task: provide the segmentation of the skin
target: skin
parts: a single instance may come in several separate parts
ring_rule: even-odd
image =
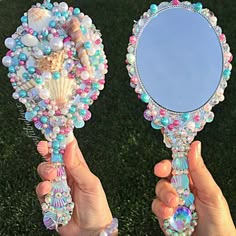
[[[226,199],[223,195],[221,190],[206,167],[201,156],[201,143],[198,141],[192,143],[188,156],[190,177],[190,187],[195,196],[195,204],[199,219],[198,220],[198,224],[192,236],[232,236],[236,235],[236,231],[235,228]],[[152,205],[152,210],[158,219],[161,227],[163,226],[163,220],[172,216],[175,211],[175,209],[178,205],[178,195],[170,182],[171,174],[171,161],[165,160],[156,165],[154,169],[154,174],[162,179],[156,184],[156,194],[159,198],[154,199]]]
[[[71,193],[73,201],[76,204],[73,212],[72,218],[68,225],[59,228],[58,233],[63,236],[95,236],[112,223],[112,216],[101,182],[89,169],[78,146],[76,139],[74,141],[67,145],[64,156],[64,160],[68,177],[67,182],[71,188]],[[45,195],[50,192],[51,188],[50,180],[53,180],[56,176],[56,169],[48,162],[44,162],[39,165],[37,170],[43,182],[39,183],[36,189],[36,192],[40,202],[43,203]],[[43,153],[46,154],[45,159],[50,160],[50,153]],[[47,145],[46,141],[40,145]]]

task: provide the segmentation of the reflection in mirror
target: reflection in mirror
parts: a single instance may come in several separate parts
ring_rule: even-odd
[[[155,102],[161,106],[171,111],[180,112],[187,112],[195,110],[201,107],[212,97],[220,83],[223,67],[223,57],[220,42],[213,28],[203,16],[198,13],[182,8],[170,8],[159,13],[156,17],[152,18],[144,28],[139,38],[136,53],[136,64],[138,73],[141,81],[146,91]]]

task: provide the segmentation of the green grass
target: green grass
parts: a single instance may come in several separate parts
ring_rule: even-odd
[[[154,189],[157,179],[153,174],[153,166],[159,161],[166,158],[170,158],[170,151],[165,148],[160,132],[152,130],[149,123],[142,118],[145,105],[138,101],[134,92],[129,86],[129,80],[124,63],[127,45],[134,19],[138,19],[141,14],[146,10],[151,2],[159,3],[161,1],[141,0],[85,0],[75,1],[69,0],[69,5],[78,6],[93,19],[97,27],[102,32],[107,56],[109,61],[109,72],[106,87],[99,99],[91,109],[93,117],[82,130],[76,130],[75,133],[83,153],[91,169],[102,181],[114,216],[119,218],[120,228],[120,235],[145,236],[162,235],[158,225],[151,211],[151,203],[154,196]],[[13,91],[6,75],[7,71],[1,67],[0,98],[0,225],[0,236],[18,236],[29,235],[45,236],[54,234],[45,230],[42,224],[41,211],[34,191],[37,184],[40,180],[36,172],[36,167],[41,161],[32,140],[27,137],[23,128],[25,123],[19,119],[19,114],[15,102],[11,97]],[[197,137],[203,142],[203,154],[207,165],[222,190],[229,203],[233,218],[236,220],[236,176],[235,172],[236,164],[235,158],[236,154],[236,98],[235,93],[236,89],[235,76],[233,71],[232,78],[226,91],[226,100],[214,109],[216,117],[213,123],[207,126]],[[5,37],[11,35],[19,24],[19,18],[36,0],[0,0],[0,53],[2,58],[6,50],[3,44]],[[235,23],[236,2],[231,0],[204,0],[203,5],[213,10],[219,19],[219,25],[223,28],[234,53],[236,47]]]

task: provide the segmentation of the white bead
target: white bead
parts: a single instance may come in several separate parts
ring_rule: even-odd
[[[9,49],[13,49],[16,45],[16,43],[14,39],[9,37],[9,39],[8,37],[5,41],[5,46]]]
[[[104,231],[103,231],[98,235],[101,236],[108,236],[108,234]]]
[[[88,72],[87,71],[83,71],[81,74],[81,78],[84,80],[85,80],[89,79],[90,76]]]
[[[60,132],[60,128],[57,126],[53,128],[53,132],[57,134]]]
[[[19,99],[19,94],[15,92],[15,94],[14,92],[12,96],[15,100]]]
[[[194,130],[196,126],[194,122],[188,122],[187,126],[190,130],[194,131]]]
[[[50,93],[48,89],[43,89],[39,91],[39,94],[40,98],[44,99],[44,100],[49,98],[50,97]]]
[[[86,16],[85,16],[82,21],[82,24],[86,27],[91,27],[92,23],[92,21],[90,17]]]
[[[66,70],[62,70],[61,73],[62,77],[67,77],[68,75],[68,71]]]
[[[51,39],[50,42],[50,47],[51,47],[53,51],[58,51],[62,50],[64,45],[63,44],[63,40],[59,37],[55,37]]]
[[[59,5],[59,11],[64,12],[68,11],[68,7],[67,3],[63,2],[62,1]]]
[[[45,80],[50,80],[52,78],[52,74],[49,72],[43,72],[42,74],[42,78]]]
[[[83,109],[84,108],[84,104],[82,103],[78,103],[77,106],[79,109]]]
[[[38,50],[34,52],[34,56],[38,59],[42,58],[44,55],[42,50]]]
[[[87,50],[89,56],[93,56],[96,52],[94,48],[91,48]]]
[[[3,56],[2,63],[5,67],[8,67],[12,65],[12,60],[10,56],[5,56],[4,58]]]

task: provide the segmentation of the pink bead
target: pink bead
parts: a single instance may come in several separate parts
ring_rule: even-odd
[[[89,109],[89,105],[85,104],[84,107],[85,110],[88,110]]]
[[[25,62],[24,61],[20,61],[19,64],[23,66],[24,64],[25,66]]]
[[[81,89],[77,89],[76,92],[77,94],[81,95],[83,92],[83,90]]]
[[[33,34],[34,32],[34,31],[31,27],[28,31],[29,34]]]
[[[136,84],[138,83],[138,77],[137,76],[133,76],[131,79],[131,83]]]
[[[141,99],[141,95],[139,93],[138,98],[139,99]]]
[[[174,5],[178,5],[180,3],[179,0],[172,0],[172,4]]]
[[[64,128],[63,130],[61,127],[60,134],[65,134]]]
[[[37,122],[38,121],[38,117],[34,117],[32,120],[34,121],[32,122]]]
[[[95,44],[99,45],[101,42],[100,38],[99,40],[98,38],[95,42]]]
[[[10,49],[6,54],[7,56],[11,56],[12,51]]]
[[[60,110],[56,110],[55,113],[55,114],[59,116],[60,114],[61,116],[61,111]]]
[[[168,125],[168,128],[171,132],[174,128],[174,125],[173,124],[169,124],[171,125]]]
[[[88,93],[90,90],[89,86],[88,88],[87,86],[84,90],[84,92]]]
[[[179,120],[175,120],[173,123],[174,126],[179,126],[180,125],[180,121]]]
[[[67,133],[68,133],[72,130],[69,128],[65,128],[64,132]]]
[[[72,11],[75,9],[73,7],[69,7],[69,11],[73,12]]]
[[[13,79],[12,77],[10,80],[11,83],[14,83],[15,81],[14,77]]]
[[[67,37],[62,41],[65,43],[71,41],[71,37],[69,36]]]
[[[89,79],[85,81],[86,85],[91,85],[92,83],[91,79]]]
[[[69,57],[72,57],[73,56],[73,52],[70,50],[71,51],[67,51],[69,52],[67,53]]]
[[[166,114],[166,111],[162,109],[160,111],[160,115],[163,116],[167,115]]]
[[[97,95],[93,95],[91,96],[92,100],[96,101],[98,98],[98,96]]]
[[[106,64],[104,65],[105,69],[108,69],[108,64]]]
[[[221,34],[219,37],[221,42],[223,42],[227,39],[226,38],[225,34]]]
[[[75,75],[71,73],[69,73],[69,77],[70,79],[74,79],[75,77]]]
[[[60,153],[63,154],[66,152],[64,150],[60,150]]]
[[[195,123],[196,122],[199,122],[200,120],[200,116],[198,115],[197,114],[194,118]]]
[[[47,104],[50,104],[50,100],[48,99],[47,99],[43,101]]]
[[[99,80],[99,83],[103,85],[105,84],[105,80],[104,79],[100,79],[102,80]]]
[[[137,38],[135,36],[131,36],[129,39],[129,42],[133,45],[135,45],[137,42]]]
[[[232,53],[228,61],[230,64],[233,60],[233,56]]]
[[[46,112],[45,110],[43,113],[44,116],[47,116],[48,114],[47,110]]]

